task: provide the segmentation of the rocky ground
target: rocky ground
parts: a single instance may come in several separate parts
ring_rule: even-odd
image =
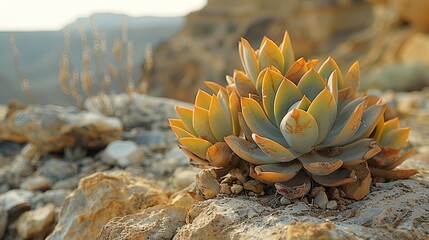
[[[186,103],[140,95],[118,96],[107,100],[109,108],[98,99],[87,102],[86,107],[89,111],[51,106],[0,108],[0,137],[12,141],[0,141],[0,239],[210,239],[429,239],[429,147],[426,140],[429,130],[427,123],[429,116],[429,94],[425,92],[389,95],[385,98],[395,105],[394,110],[404,117],[402,124],[412,127],[411,141],[419,151],[401,167],[406,168],[417,168],[420,173],[412,179],[385,183],[381,182],[372,183],[370,194],[361,201],[345,200],[343,191],[320,188],[313,191],[310,197],[294,201],[279,197],[269,190],[262,196],[255,196],[250,189],[256,185],[234,190],[242,193],[234,197],[223,193],[211,200],[198,201],[188,193],[187,187],[193,183],[197,170],[189,166],[187,158],[176,146],[174,136],[169,129],[167,118],[175,115],[173,105]],[[109,113],[110,117],[105,117],[95,112]]]

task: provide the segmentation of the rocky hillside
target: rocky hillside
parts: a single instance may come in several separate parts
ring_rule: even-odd
[[[332,0],[322,1],[295,0],[287,1],[269,1],[257,0],[247,1],[241,0],[232,2],[228,1],[209,0],[204,8],[187,16],[185,26],[176,36],[156,49],[154,55],[154,71],[149,78],[150,94],[154,95],[171,97],[183,100],[193,100],[196,90],[204,80],[220,82],[225,82],[225,74],[231,74],[233,69],[239,67],[237,45],[241,35],[249,40],[254,46],[261,41],[264,33],[273,40],[280,42],[285,30],[289,30],[297,56],[309,57],[332,50],[339,43],[343,41],[352,34],[368,27],[372,21],[372,11],[371,4],[363,0],[343,1]]]

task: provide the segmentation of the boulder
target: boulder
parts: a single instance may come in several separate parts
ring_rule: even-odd
[[[152,239],[171,239],[175,234],[177,228],[185,224],[186,210],[185,208],[172,205],[167,206],[159,205],[146,209],[139,213],[111,219],[106,225],[104,225],[97,237],[98,240],[129,240]]]
[[[114,172],[102,172],[91,175],[82,179],[79,184],[78,188],[71,193],[66,199],[62,207],[59,217],[58,223],[52,233],[47,239],[53,240],[68,239],[94,239],[102,228],[110,219],[136,213],[147,208],[161,204],[166,204],[168,200],[167,195],[154,183],[138,176],[122,171],[116,171]]]
[[[0,139],[22,142],[30,142],[39,150],[44,153],[49,152],[59,152],[67,148],[71,148],[78,145],[85,148],[98,148],[106,146],[109,142],[122,138],[122,125],[118,118],[107,117],[96,113],[85,111],[81,111],[75,107],[63,107],[52,105],[31,105],[24,109],[17,110],[6,118],[0,122]]]

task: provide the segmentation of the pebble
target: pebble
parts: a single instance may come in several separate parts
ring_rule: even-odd
[[[59,181],[53,184],[52,189],[56,190],[57,189],[68,189],[72,190],[76,188],[77,187],[80,180],[80,177],[78,176],[73,176]]]
[[[8,214],[10,220],[11,219],[15,219],[20,216],[23,212],[27,211],[31,208],[31,204],[30,203],[31,199],[34,195],[34,193],[30,191],[21,189],[14,189],[2,194],[0,194],[0,203],[3,203],[3,205]]]
[[[36,237],[43,239],[48,235],[51,228],[51,224],[55,221],[55,206],[52,204],[48,204],[44,206],[31,211],[28,211],[22,214],[19,219],[17,225],[17,232],[20,237],[24,239],[32,239]]]
[[[314,204],[320,208],[324,210],[325,210],[328,202],[329,201],[327,195],[324,191],[322,191],[318,193],[314,199]]]
[[[38,169],[38,172],[50,179],[50,180],[54,182],[65,179],[76,174],[78,170],[77,163],[65,161],[66,160],[52,158],[44,162],[42,166]]]
[[[4,235],[6,231],[8,220],[8,215],[6,210],[0,205],[0,239],[3,239]]]
[[[170,159],[175,162],[179,166],[188,166],[189,164],[189,158],[177,147],[172,147],[171,150],[167,151],[164,156],[164,158],[169,159]]]
[[[220,186],[220,192],[224,194],[228,194],[228,195],[232,194],[231,189],[231,187],[227,184],[225,183],[221,183]]]
[[[280,203],[283,205],[288,205],[292,203],[291,200],[284,196],[283,195],[280,199]]]
[[[321,186],[317,186],[319,187],[315,187],[311,189],[310,196],[313,198],[317,195],[322,191],[325,192],[325,188]]]
[[[21,183],[20,188],[23,189],[31,191],[44,191],[50,189],[51,185],[51,183],[49,179],[44,176],[34,176],[27,178]]]
[[[101,158],[104,163],[111,165],[117,165],[124,168],[131,165],[140,165],[144,158],[144,153],[142,149],[135,142],[118,140],[119,141],[114,141],[110,143],[101,155]]]
[[[231,192],[234,194],[238,194],[243,191],[244,187],[241,185],[237,184],[233,184],[231,187]]]
[[[334,210],[338,208],[338,204],[337,201],[333,200],[329,201],[326,205],[326,208],[332,210]]]
[[[139,134],[134,141],[138,144],[141,145],[145,145],[151,149],[153,151],[161,151],[167,148],[168,144],[166,140],[167,140],[165,135],[163,132],[154,130],[155,131],[144,131],[139,133]]]
[[[248,181],[243,183],[244,190],[245,189],[251,191],[255,193],[261,193],[263,189],[263,186],[259,181],[255,180],[250,180]]]
[[[4,183],[5,184],[1,184],[0,187],[0,194],[4,193],[10,190],[10,186],[9,188],[8,184]]]
[[[43,193],[42,195],[42,199],[45,204],[51,203],[55,205],[57,207],[61,207],[65,199],[71,192],[71,190],[59,189],[57,190],[49,190]]]

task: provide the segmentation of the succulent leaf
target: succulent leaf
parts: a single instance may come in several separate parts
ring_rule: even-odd
[[[210,166],[219,167],[225,167],[229,165],[231,161],[232,151],[225,142],[218,142],[208,148],[206,154],[206,158],[209,162]]]
[[[302,163],[305,169],[313,175],[321,176],[325,176],[329,174],[330,174],[338,169],[343,165],[343,161],[337,158],[331,157],[325,157],[318,155],[320,154],[314,153],[316,154],[309,154],[300,156],[299,159]]]
[[[210,107],[208,113],[209,132],[213,134],[213,135],[217,141],[222,142],[224,138],[232,133],[232,128],[230,114],[229,112],[225,113],[226,110],[222,107],[220,100],[223,97],[219,98],[214,94],[211,99]],[[197,118],[201,120],[199,120],[199,125],[207,125],[203,123],[204,118]],[[194,115],[197,111],[197,109],[194,109]],[[198,127],[194,126],[194,127],[198,133],[197,128]],[[205,136],[200,134],[199,134],[201,136]]]
[[[186,137],[184,138],[178,138],[178,141],[189,150],[196,155],[201,158],[204,159],[206,156],[207,149],[213,145],[212,143],[206,140],[198,138]]]
[[[383,140],[380,141],[380,145],[381,145],[385,147],[389,147],[398,150],[402,149],[405,146],[407,142],[410,130],[409,128],[398,128],[390,131],[384,136]]]
[[[254,50],[246,39],[242,38],[239,44],[239,51],[242,64],[247,74],[254,84],[256,81],[258,75],[260,71],[259,63],[256,54]]]
[[[293,110],[294,109],[300,109],[306,111],[308,111],[307,110],[311,104],[311,101],[304,95],[301,100],[300,100],[295,103],[289,108],[287,112],[289,112]]]
[[[283,80],[279,86],[275,97],[274,104],[274,113],[277,125],[278,126],[279,126],[281,121],[286,114],[287,114],[288,110],[294,103],[300,101],[303,96],[301,92],[297,86],[294,83],[287,79],[283,79]]]
[[[292,65],[295,60],[295,57],[290,38],[288,32],[286,31],[282,42],[280,45],[280,50],[283,56],[284,60],[284,65],[283,69],[280,69],[284,74]]]
[[[233,78],[234,78],[236,90],[239,96],[244,97],[249,97],[249,94],[255,94],[257,95],[258,93],[256,89],[255,84],[246,76],[244,72],[236,70],[234,72]]]
[[[262,137],[256,134],[253,134],[252,137],[254,141],[266,155],[279,162],[286,162],[291,161],[295,159],[299,156],[302,155],[295,152],[291,149],[289,147],[289,149],[270,139]]]
[[[289,145],[295,151],[299,153],[306,153],[310,152],[314,144],[318,138],[318,126],[316,121],[312,115],[300,109],[293,109],[292,111],[288,112],[281,122],[280,126],[281,132]]]
[[[199,106],[194,106],[193,117],[193,127],[198,136],[213,143],[217,141],[212,131],[210,126],[210,122],[209,111],[203,108],[197,107]]]
[[[210,94],[207,93],[201,90],[198,90],[198,92],[196,96],[195,103],[196,106],[203,108],[207,110],[208,110],[210,106],[211,98]]]
[[[302,77],[298,84],[298,87],[305,96],[309,98],[310,101],[313,101],[316,96],[324,89],[326,85],[325,82],[322,77],[318,72],[313,69],[311,69],[305,73]]]
[[[332,94],[334,97],[335,101],[337,104],[338,106],[338,83],[337,74],[335,70],[329,77],[327,82],[327,86],[329,90]]]
[[[265,164],[276,163],[277,161],[271,158],[267,155],[255,144],[245,140],[245,139],[235,136],[231,135],[226,137],[225,136],[225,141],[235,154],[236,154],[241,158],[249,162],[250,163],[258,165],[263,164]]]
[[[301,58],[299,59],[293,63],[286,73],[285,76],[286,78],[290,79],[293,83],[298,84],[298,83],[302,77],[308,70],[307,62],[306,62],[304,58]]]
[[[298,161],[290,161],[292,162],[278,163],[259,165],[254,168],[255,172],[258,176],[256,178],[262,181],[267,183],[284,182],[289,180],[293,178],[302,168],[302,164]]]
[[[339,89],[342,89],[343,87],[343,78],[340,69],[335,61],[330,57],[328,57],[328,59],[323,63],[318,72],[319,72],[323,79],[328,79],[332,72],[335,71],[337,72],[338,84]]]
[[[181,119],[187,131],[194,135],[197,135],[193,127],[193,119],[192,121],[193,115],[193,110],[190,109],[185,107],[177,106],[176,106],[175,110]]]
[[[274,184],[275,187],[278,193],[290,199],[296,199],[304,197],[311,189],[312,184],[311,179],[305,172],[305,171],[302,170],[290,180],[286,182],[278,182]]]
[[[323,141],[333,126],[336,118],[337,112],[337,104],[331,92],[325,86],[325,89],[319,93],[308,108],[307,112],[313,116],[316,121],[319,128],[318,138],[315,143],[316,145]]]
[[[240,126],[238,116],[238,114],[240,110],[240,106],[239,99],[236,93],[234,92],[232,92],[229,98],[229,105],[231,116],[231,121],[233,129],[232,130],[233,135],[234,135],[238,136],[240,133]]]
[[[190,137],[197,137],[193,135],[187,131],[182,128],[172,125],[170,125],[170,127],[175,134],[177,138]]]
[[[360,87],[360,74],[359,63],[357,60],[350,68],[344,80],[344,86],[342,87],[350,87],[356,91],[358,91]]]
[[[313,180],[323,186],[330,187],[336,187],[347,183],[356,181],[358,179],[357,178],[354,171],[344,168],[340,168],[340,169],[330,174],[325,176],[321,176],[313,175]]]
[[[259,59],[260,68],[263,69],[267,67],[272,66],[276,68],[281,71],[283,70],[284,66],[284,58],[282,53],[279,48],[273,41],[266,37],[265,36],[262,42],[261,41],[261,46],[260,46],[258,59]]]
[[[242,110],[243,116],[249,128],[255,133],[259,135],[264,137],[268,137],[273,140],[281,144],[285,144],[287,142],[283,138],[277,127],[274,126],[269,120],[265,114],[262,108],[258,103],[258,102],[250,98],[241,98]]]
[[[266,113],[268,117],[273,124],[276,124],[275,116],[274,111],[274,103],[277,91],[284,78],[280,73],[274,70],[276,68],[268,67],[268,70],[263,79],[262,88],[263,106]]]

